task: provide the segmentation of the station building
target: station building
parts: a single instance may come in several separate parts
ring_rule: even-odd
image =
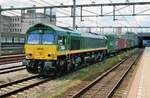
[[[20,34],[21,33],[25,33],[28,28],[32,25],[38,23],[44,23],[49,24],[56,25],[56,15],[51,15],[51,18],[50,15],[45,14],[41,13],[36,13],[36,11],[34,10],[28,10],[26,14],[25,12],[22,17],[22,20],[20,20],[21,24],[20,22],[21,26],[20,24],[21,28]],[[18,29],[20,29],[19,27]]]
[[[11,25],[11,17],[9,16],[1,15],[0,22],[0,32],[2,33],[6,32],[10,32],[10,27],[11,29],[10,25],[11,27],[10,23]]]
[[[32,25],[38,23],[45,23],[49,24],[56,25],[56,17],[55,15],[51,15],[51,16],[46,14],[40,13],[36,13],[36,11],[34,10],[26,10],[28,11],[21,16],[11,16],[1,15],[0,24],[0,32],[3,33],[26,33],[26,30]]]
[[[36,10],[33,9],[27,10],[25,14],[24,12],[21,16],[11,16],[1,15],[0,18],[0,51],[1,51],[6,50],[8,51],[8,47],[11,51],[12,53],[12,48],[16,47],[16,49],[21,49],[19,48],[23,49],[23,44],[18,47],[18,43],[23,43],[25,36],[25,34],[27,30],[30,26],[35,24],[38,23],[44,23],[49,24],[56,25],[56,15],[52,15],[36,12]],[[13,42],[14,46],[9,46],[12,45]],[[17,46],[15,46],[15,44],[16,42],[17,44],[16,44]],[[0,56],[2,53],[0,52]],[[23,37],[24,34],[24,39]]]

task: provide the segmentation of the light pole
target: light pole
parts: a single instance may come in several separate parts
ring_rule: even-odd
[[[73,29],[76,29],[76,0],[73,0]]]
[[[2,10],[1,5],[0,6],[0,40],[1,38],[2,28],[2,24],[3,26],[2,21],[2,12],[1,14]],[[0,57],[2,53],[1,52],[1,39],[0,41]]]

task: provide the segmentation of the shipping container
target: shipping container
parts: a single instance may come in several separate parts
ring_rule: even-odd
[[[108,52],[112,53],[117,51],[118,47],[117,49],[117,39],[118,39],[117,35],[113,34],[108,34],[110,35],[106,35],[107,39],[107,44]]]
[[[136,47],[138,45],[138,41],[137,34],[133,32],[127,32],[126,31],[125,36],[127,40],[128,38],[130,47]]]
[[[132,44],[132,40],[128,39],[126,39],[126,48],[130,48]]]
[[[118,50],[122,50],[122,49],[126,48],[126,40],[122,38],[118,38],[117,40],[117,44]]]

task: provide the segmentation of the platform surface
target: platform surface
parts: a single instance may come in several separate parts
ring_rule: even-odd
[[[132,84],[127,98],[150,98],[150,47],[146,47],[142,56],[141,59],[138,64],[139,64],[135,77]]]

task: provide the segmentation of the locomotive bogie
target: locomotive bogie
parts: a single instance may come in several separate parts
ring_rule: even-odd
[[[24,61],[24,65],[26,65],[27,71],[31,73],[45,75],[57,74],[61,74],[69,72],[79,68],[85,66],[90,63],[102,60],[104,56],[104,53],[107,51],[94,51],[96,52],[92,51],[94,52],[81,53],[69,55],[58,56],[57,60],[26,60]]]

